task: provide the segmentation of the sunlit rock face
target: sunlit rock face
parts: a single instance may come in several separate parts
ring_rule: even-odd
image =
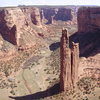
[[[100,28],[100,8],[98,7],[92,7],[94,8],[88,7],[83,7],[79,9],[78,12],[78,28],[79,32],[86,32],[95,30],[99,30]]]
[[[19,47],[24,49],[30,48],[34,46],[39,43],[40,38],[39,37],[38,32],[40,32],[41,34],[42,29],[40,14],[39,9],[37,8],[31,7],[33,8],[28,7],[30,8],[25,7],[27,8],[21,7],[23,8],[16,7],[12,8],[2,8],[0,11],[0,35],[1,39],[0,40],[2,43],[2,45],[0,45],[0,53],[1,55],[5,55],[10,54],[8,55],[12,54],[8,52],[16,51],[15,50],[16,45],[19,49]]]
[[[19,45],[17,46],[22,45],[29,44],[30,41],[30,44],[33,44],[31,45],[35,44],[36,37],[37,35],[35,29],[34,30],[32,25],[40,26],[41,25],[39,13],[37,8],[30,8],[32,9],[25,8],[27,9],[21,8],[22,9],[18,8],[6,8],[0,11],[0,32],[3,38],[11,43],[15,45]]]
[[[41,21],[40,12],[38,8],[31,8],[31,17],[32,23],[36,25],[41,26]]]

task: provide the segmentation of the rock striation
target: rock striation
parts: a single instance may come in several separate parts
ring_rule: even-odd
[[[92,7],[94,8],[88,7],[81,7],[83,8],[79,8],[77,17],[78,23],[78,31],[81,32],[85,32],[97,30],[100,30],[100,21],[99,23],[100,19],[100,8],[98,7]]]
[[[71,89],[75,86],[78,79],[78,73],[79,59],[79,46],[78,44],[73,42],[72,44],[72,48],[70,50],[69,45],[69,40],[68,31],[65,29],[62,30],[61,44],[60,49],[61,63],[61,67],[60,82],[60,87],[61,91],[65,91]]]

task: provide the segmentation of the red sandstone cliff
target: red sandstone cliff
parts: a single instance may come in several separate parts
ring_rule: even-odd
[[[100,21],[99,23],[100,19],[100,8],[98,7],[90,8],[92,7],[83,7],[79,9],[78,12],[77,18],[78,20],[78,28],[79,32],[86,32],[95,30],[100,29]]]
[[[70,8],[59,8],[53,7],[55,8],[43,8],[41,12],[41,15],[43,19],[46,19],[48,24],[52,24],[52,19],[53,17],[53,21],[60,21],[58,20],[63,21],[67,21],[65,22],[70,21],[72,21],[75,17],[75,19],[77,18],[73,15],[76,15],[72,13],[72,9]],[[74,18],[73,19],[73,17],[74,17]]]
[[[37,37],[37,33],[35,29],[33,28],[37,27],[35,25],[39,26],[41,25],[39,12],[37,8],[28,9],[27,7],[26,11],[23,7],[23,9],[17,8],[6,8],[0,11],[0,32],[3,38],[8,41],[15,45],[19,45],[17,46],[24,45],[28,45],[29,43],[33,45],[35,44]]]
[[[100,8],[98,7],[83,7],[79,9],[78,14],[78,31],[79,31],[77,35],[77,33],[70,37],[71,41],[73,41],[77,43],[78,42],[80,46],[80,55],[82,58],[80,60],[78,70],[78,78],[81,79],[83,77],[90,77],[98,79],[100,78],[100,59],[99,61],[100,57],[100,44],[99,46],[100,40],[100,15],[99,11],[100,13]],[[74,39],[71,39],[72,38]]]
[[[21,8],[17,7],[15,8],[4,8],[0,10],[0,36],[2,37],[1,41],[3,42],[1,46],[0,53],[1,55],[6,54],[12,54],[9,52],[16,51],[15,46],[19,47],[24,49],[29,48],[33,46],[38,43],[39,43],[40,39],[38,33],[43,33],[41,32],[46,30],[44,28],[42,29],[40,14],[39,9],[37,8],[31,7],[33,8]],[[6,48],[6,50],[3,49]],[[11,45],[11,49],[10,47]],[[6,52],[8,53],[5,53]]]

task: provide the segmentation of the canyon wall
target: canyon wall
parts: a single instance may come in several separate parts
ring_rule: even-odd
[[[5,8],[1,8],[0,11],[0,35],[2,39],[0,40],[2,43],[0,50],[1,54],[0,52],[1,55],[6,47],[5,53],[7,51],[8,54],[11,54],[8,52],[12,51],[10,50],[16,51],[15,49],[17,46],[18,50],[22,50],[33,47],[36,44],[40,43],[40,41],[42,41],[41,43],[43,43],[44,40],[39,37],[41,36],[42,38],[49,35],[48,28],[47,30],[46,24],[50,24],[54,24],[55,20],[58,21],[58,20],[63,21],[67,21],[72,19],[72,10],[69,8],[61,8],[57,7],[51,8],[43,7],[45,8],[38,7],[40,8],[34,7],[18,6],[20,7]],[[45,20],[47,20],[47,23],[45,23],[44,19]],[[48,34],[43,34],[46,33]],[[11,49],[10,48],[11,45]],[[8,46],[5,46],[6,45]]]
[[[72,10],[71,9],[63,8],[59,8],[57,14],[55,16],[55,20],[60,20],[65,21],[72,20]]]
[[[78,78],[81,79],[83,77],[89,77],[94,78],[98,80],[99,80],[100,76],[100,59],[99,61],[100,57],[100,44],[99,46],[100,40],[100,7],[81,7],[83,8],[79,8],[78,13],[78,35],[77,33],[72,36],[71,38],[74,37],[73,39],[70,39],[77,43],[78,42],[80,46],[80,55],[82,58],[80,60],[78,71]],[[100,82],[99,83],[100,85]]]
[[[32,7],[24,7],[26,8],[22,7],[20,8],[18,7],[14,7],[10,8],[4,8],[0,9],[0,42],[3,44],[0,44],[0,58],[4,57],[6,55],[16,54],[14,53],[18,50],[16,49],[20,50],[24,50],[25,48],[25,50],[34,46],[38,44],[39,43],[41,42],[38,41],[44,41],[42,40],[41,40],[38,34],[38,33],[42,33],[46,31],[45,30],[42,26],[41,18],[39,9],[34,7],[30,8]],[[40,43],[42,44],[42,42]]]
[[[4,39],[5,40],[6,40],[13,44],[18,46],[23,45],[29,45],[29,43],[33,45],[34,45],[34,44],[36,41],[38,35],[37,34],[36,27],[38,30],[37,26],[41,26],[41,20],[39,10],[38,8],[4,8],[4,9],[0,11],[0,33]]]
[[[69,45],[69,40],[68,31],[65,29],[63,30],[62,31],[61,43],[60,50],[61,67],[60,82],[60,87],[61,91],[65,91],[71,89],[75,86],[76,86],[76,82],[78,81],[78,74],[79,60],[79,46],[78,44],[73,42],[72,44],[72,48],[70,50]]]
[[[88,7],[81,7],[83,8],[79,8],[77,17],[78,23],[78,28],[79,32],[85,32],[97,30],[100,30],[100,21],[99,23],[100,19],[100,8],[98,7],[92,7],[94,8]]]
[[[58,20],[63,21],[65,21],[72,20],[73,16],[72,14],[72,10],[68,8],[43,8],[44,17],[42,17],[48,20],[48,22],[46,23],[53,24],[51,23],[52,21],[51,20],[53,16],[53,20],[58,21]],[[43,15],[43,14],[42,13],[42,15]]]

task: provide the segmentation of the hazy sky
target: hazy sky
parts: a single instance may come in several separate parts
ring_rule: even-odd
[[[24,5],[100,5],[100,0],[0,0],[0,6],[11,6]]]

